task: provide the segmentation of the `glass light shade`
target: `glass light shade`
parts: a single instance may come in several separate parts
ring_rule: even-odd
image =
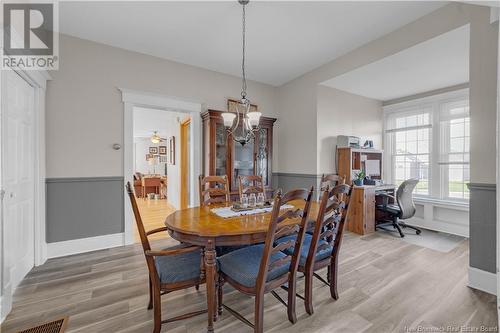
[[[151,142],[156,144],[160,142],[160,139],[158,137],[154,136],[151,138]]]
[[[249,122],[252,127],[257,127],[259,124],[260,119],[261,115],[261,112],[254,111],[252,112],[248,112],[247,115]]]
[[[225,127],[230,128],[233,124],[233,122],[236,116],[236,114],[228,112],[225,112],[221,114],[221,115],[223,119],[224,125]]]

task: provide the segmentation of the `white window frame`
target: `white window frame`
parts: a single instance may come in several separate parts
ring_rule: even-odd
[[[408,113],[409,110],[421,110],[425,108],[431,108],[431,136],[429,164],[429,195],[415,194],[416,200],[426,201],[455,203],[456,204],[468,204],[468,199],[450,198],[444,196],[444,182],[443,173],[439,164],[441,151],[440,111],[443,104],[465,99],[469,100],[469,88],[444,93],[385,106],[383,107],[384,119],[384,134],[383,138],[384,142],[384,147],[386,148],[384,177],[389,183],[394,183],[393,166],[393,159],[392,155],[393,149],[392,145],[393,143],[390,137],[391,132],[388,128],[388,122],[394,113]]]

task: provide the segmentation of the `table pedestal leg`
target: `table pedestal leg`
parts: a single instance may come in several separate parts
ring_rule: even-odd
[[[215,306],[215,294],[216,290],[215,286],[216,282],[215,280],[216,274],[216,256],[215,247],[213,241],[209,240],[205,249],[206,280],[207,298],[208,317],[208,321],[207,332],[214,332],[214,318],[216,311]]]

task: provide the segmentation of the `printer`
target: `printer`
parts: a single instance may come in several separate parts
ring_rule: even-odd
[[[337,136],[337,147],[342,148],[361,148],[360,143],[361,139],[360,138],[355,136],[350,136],[341,135]]]

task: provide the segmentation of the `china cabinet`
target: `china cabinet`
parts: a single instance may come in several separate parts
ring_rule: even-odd
[[[203,169],[205,175],[227,175],[230,183],[230,188],[232,197],[237,196],[238,190],[238,175],[259,175],[263,177],[265,187],[269,189],[272,187],[272,158],[273,136],[273,125],[277,118],[263,117],[260,118],[260,129],[256,134],[254,139],[243,145],[233,140],[231,136],[224,127],[223,119],[221,115],[222,111],[210,110],[202,114],[203,124],[203,154],[204,164]]]

